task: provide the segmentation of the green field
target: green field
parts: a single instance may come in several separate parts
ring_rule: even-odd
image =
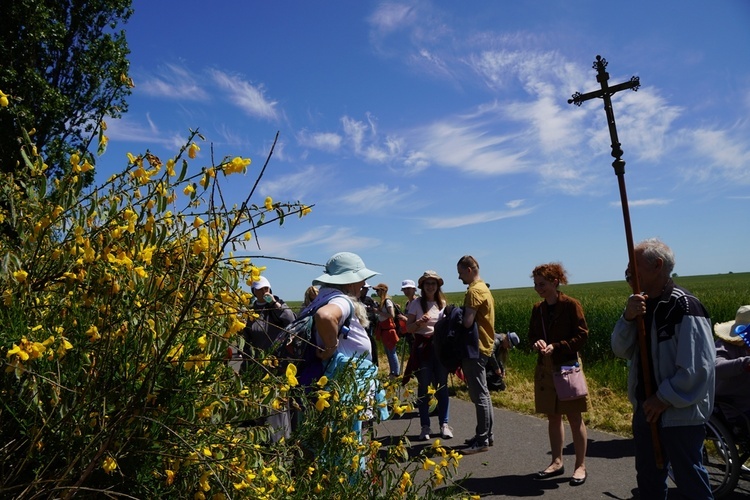
[[[581,302],[590,331],[589,339],[582,354],[589,364],[612,359],[609,340],[612,329],[620,315],[630,292],[628,285],[623,281],[567,285],[560,290]],[[713,323],[733,320],[739,306],[750,303],[750,273],[732,273],[728,274],[684,277],[675,277],[674,281],[692,292],[706,307]],[[492,290],[495,301],[495,331],[516,331],[521,339],[520,350],[529,350],[528,335],[529,318],[533,304],[540,300],[532,287],[522,288]],[[459,305],[463,299],[463,293],[448,293],[448,301]]]

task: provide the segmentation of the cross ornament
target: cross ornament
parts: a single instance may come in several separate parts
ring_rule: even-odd
[[[618,84],[611,87],[608,86],[609,75],[606,71],[607,61],[598,54],[592,67],[597,71],[597,81],[601,84],[601,89],[584,94],[577,92],[573,94],[571,99],[566,102],[579,106],[586,101],[595,98],[602,98],[604,102],[604,108],[606,113],[611,140],[612,155],[615,159],[612,165],[617,175],[624,174],[625,161],[622,158],[623,152],[618,139],[613,109],[611,99],[612,95],[622,90],[631,89],[636,92],[640,86],[640,82],[639,77],[633,76],[630,81]]]

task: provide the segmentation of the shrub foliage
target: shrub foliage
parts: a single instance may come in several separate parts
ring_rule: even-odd
[[[282,223],[291,215],[305,216],[311,208],[299,202],[279,203],[267,198],[260,204],[251,203],[267,160],[242,204],[227,206],[220,186],[225,177],[247,174],[251,159],[235,157],[201,168],[196,158],[201,137],[194,131],[176,156],[163,161],[149,152],[129,156],[126,169],[95,188],[83,190],[83,175],[93,167],[78,154],[71,155],[69,174],[49,182],[48,167],[25,131],[21,135],[23,165],[0,179],[0,294],[0,352],[3,362],[0,384],[0,496],[19,498],[51,497],[204,498],[415,498],[424,488],[413,479],[416,469],[429,468],[428,483],[439,485],[457,468],[459,457],[437,445],[410,460],[405,438],[386,452],[377,441],[358,436],[352,424],[371,415],[373,404],[361,383],[344,374],[334,380],[321,379],[311,388],[299,388],[293,366],[284,368],[274,357],[259,352],[240,375],[227,364],[228,350],[252,316],[247,310],[252,298],[244,285],[264,271],[247,258],[233,255],[272,223]],[[291,408],[305,417],[288,440],[275,441],[261,417]],[[410,407],[392,392],[392,407],[399,412]],[[4,93],[0,114],[13,112]]]

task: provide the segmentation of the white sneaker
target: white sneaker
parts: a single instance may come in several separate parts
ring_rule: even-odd
[[[431,430],[429,426],[424,426],[421,428],[421,432],[418,438],[418,440],[422,441],[431,439],[430,438]]]
[[[453,438],[453,429],[446,423],[445,423],[441,425],[441,432],[442,438],[446,439],[450,439]]]

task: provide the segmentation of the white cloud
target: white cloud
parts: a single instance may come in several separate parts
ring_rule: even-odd
[[[511,146],[514,134],[505,135],[492,132],[481,123],[470,120],[457,118],[434,123],[414,133],[414,145],[419,158],[432,164],[475,174],[488,175],[497,175],[521,172],[529,167],[524,159],[526,151],[517,151]]]
[[[264,178],[260,186],[263,194],[271,196],[275,198],[286,197],[291,197],[295,200],[299,200],[304,202],[304,197],[309,193],[314,192],[317,187],[324,183],[329,174],[329,170],[323,167],[307,166],[297,172],[277,177],[269,178]]]
[[[430,229],[450,229],[469,225],[480,224],[508,218],[521,217],[532,213],[535,209],[533,206],[528,208],[507,210],[503,211],[490,211],[451,217],[432,217],[422,219],[426,227]]]
[[[390,188],[384,184],[377,184],[379,185],[368,186],[351,192],[346,195],[341,197],[340,201],[350,207],[349,211],[356,213],[372,213],[397,206],[402,202],[411,199],[415,189],[404,191],[400,187]]]
[[[416,12],[412,6],[400,4],[393,2],[386,2],[379,5],[369,18],[368,21],[375,30],[382,34],[386,34],[402,28],[409,25],[414,21]]]
[[[339,150],[342,145],[343,138],[340,134],[329,132],[313,133],[309,133],[305,131],[301,131],[297,136],[299,143],[304,146],[313,148],[324,151],[333,152]]]
[[[181,66],[173,64],[167,64],[162,68],[157,76],[146,76],[142,82],[137,82],[136,91],[141,91],[151,96],[182,100],[199,101],[203,101],[207,99],[207,92],[199,86],[189,70]]]
[[[628,207],[640,207],[653,206],[668,205],[673,201],[670,199],[666,199],[652,198],[650,199],[628,200]],[[610,202],[610,206],[615,207],[621,207],[622,205],[620,201]]]
[[[263,86],[255,86],[241,79],[218,70],[211,70],[210,73],[214,81],[219,87],[228,92],[228,99],[243,110],[249,116],[271,120],[277,120],[280,113],[276,110],[278,102],[269,100],[265,97]]]
[[[338,227],[327,225],[322,225],[290,238],[285,238],[278,236],[266,236],[259,234],[258,239],[262,251],[266,254],[283,257],[289,257],[297,255],[303,255],[315,248],[321,248],[328,252],[337,252],[344,248],[353,251],[370,248],[380,244],[380,239],[358,235],[355,229],[348,227]],[[280,232],[274,232],[275,235]]]

